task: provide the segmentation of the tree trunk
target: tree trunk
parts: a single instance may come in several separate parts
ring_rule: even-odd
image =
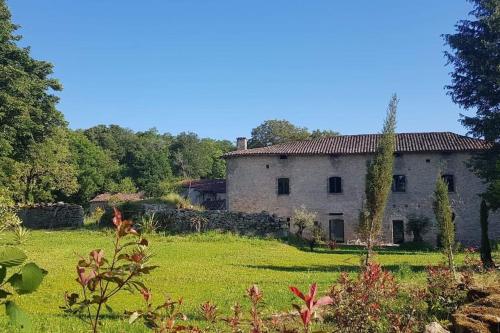
[[[491,252],[491,248],[488,233],[488,214],[489,209],[487,205],[485,200],[482,200],[480,210],[481,239],[481,243],[480,252],[481,259],[484,268],[488,269],[494,267],[495,267],[492,257]]]

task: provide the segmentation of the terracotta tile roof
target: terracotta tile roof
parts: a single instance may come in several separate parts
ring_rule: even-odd
[[[299,141],[259,148],[233,151],[225,154],[224,158],[240,156],[269,155],[283,154],[292,155],[305,155],[318,154],[322,155],[339,154],[360,154],[373,153],[376,149],[380,134],[366,134],[364,135],[347,135],[330,137],[304,141]],[[427,133],[400,133],[396,135],[396,152],[457,152],[480,151],[490,148],[491,144],[483,140],[464,136],[449,132],[429,132]]]
[[[111,200],[120,202],[133,201],[139,201],[144,199],[145,198],[144,193],[140,192],[138,193],[117,193],[113,194],[111,193],[107,193],[99,194],[89,202],[107,202]]]
[[[200,179],[198,180],[186,180],[182,182],[182,187],[194,189],[201,192],[222,193],[226,193],[226,179]]]

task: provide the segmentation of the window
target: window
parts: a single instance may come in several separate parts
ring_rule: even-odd
[[[406,176],[402,175],[394,175],[393,178],[392,187],[392,191],[395,192],[405,192],[406,190]]]
[[[279,158],[282,159],[288,159],[288,156],[286,155],[280,155]]]
[[[331,219],[333,220],[329,220],[330,240],[337,241],[335,242],[343,243],[344,241],[344,221],[341,219]]]
[[[342,193],[342,184],[341,177],[330,177],[329,180],[329,193]]]
[[[290,193],[289,182],[289,178],[278,178],[278,195],[287,195]]]
[[[452,175],[446,174],[448,175],[442,175],[442,178],[445,183],[447,183],[448,187],[448,192],[454,192],[455,190],[454,180],[454,176]]]
[[[405,239],[404,228],[404,222],[401,220],[393,220],[393,243],[395,244],[399,244],[404,243]]]

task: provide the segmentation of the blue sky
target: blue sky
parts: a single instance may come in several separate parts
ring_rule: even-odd
[[[139,131],[155,127],[161,132],[193,131],[204,137],[232,139],[238,136],[249,136],[251,129],[266,119],[287,119],[302,127],[338,130],[343,134],[369,133],[380,131],[389,97],[395,91],[400,99],[397,131],[451,131],[465,134],[465,129],[457,122],[461,109],[453,103],[442,87],[449,82],[450,67],[446,69],[441,34],[453,32],[456,21],[466,17],[471,8],[465,0],[377,1],[262,0],[242,1],[226,0],[148,0],[144,1],[92,0],[79,1],[57,0],[9,0],[14,22],[22,25],[23,45],[30,45],[35,58],[51,61],[55,66],[55,75],[64,86],[59,107],[73,128],[85,128],[98,124],[119,124]]]

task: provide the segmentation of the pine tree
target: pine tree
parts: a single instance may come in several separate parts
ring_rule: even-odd
[[[455,274],[455,270],[453,248],[455,241],[455,234],[454,225],[452,219],[452,210],[448,193],[448,184],[439,176],[436,183],[436,187],[434,195],[434,211],[437,223],[440,231],[441,243],[447,259],[449,269]]]
[[[360,237],[366,242],[367,254],[366,252],[365,264],[368,264],[372,257],[373,247],[381,231],[384,213],[392,182],[395,144],[395,139],[396,116],[398,100],[396,95],[393,95],[388,106],[387,114],[381,136],[373,160],[368,163],[365,189],[366,201],[360,215],[359,228]]]

